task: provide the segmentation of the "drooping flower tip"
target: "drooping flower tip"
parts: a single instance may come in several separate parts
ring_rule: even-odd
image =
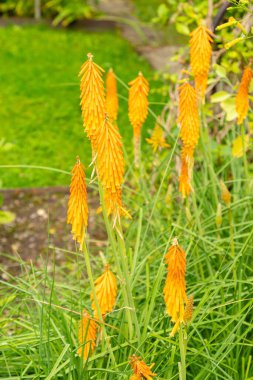
[[[94,352],[96,343],[96,336],[97,326],[96,321],[92,320],[90,316],[90,315],[85,308],[82,313],[82,317],[79,323],[78,335],[78,339],[80,347],[78,348],[77,352],[79,356],[86,360],[90,355]]]
[[[137,355],[133,355],[129,358],[130,360],[130,364],[132,368],[134,373],[130,378],[131,380],[136,379],[140,380],[143,379],[147,380],[151,380],[157,375],[150,370],[154,367],[154,363],[148,366],[145,362],[140,359],[142,358],[135,356]]]
[[[185,156],[182,156],[181,161],[181,171],[179,179],[179,190],[182,195],[183,200],[184,199],[189,195],[191,190],[190,183],[189,165]]]
[[[72,225],[72,229],[73,239],[77,241],[80,245],[81,250],[84,242],[85,233],[88,223],[88,208],[87,199],[86,178],[83,165],[80,160],[79,156],[77,156],[77,161],[72,170],[72,177],[70,187],[70,195],[68,203],[67,219],[67,223]]]

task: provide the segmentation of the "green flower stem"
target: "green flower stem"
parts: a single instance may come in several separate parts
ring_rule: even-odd
[[[108,338],[102,315],[100,309],[99,304],[96,293],[94,281],[90,262],[89,254],[85,242],[83,245],[83,250],[86,266],[88,276],[93,296],[94,301],[98,314],[98,319],[103,332],[103,337],[104,337],[107,344],[108,348],[113,364],[116,365],[116,362],[109,339]]]
[[[140,337],[140,332],[136,311],[134,301],[132,295],[130,280],[130,274],[128,268],[127,257],[126,252],[125,241],[124,243],[123,233],[121,225],[120,220],[117,222],[116,231],[117,237],[120,256],[121,260],[126,287],[128,298],[129,303],[133,313],[134,322],[135,324],[136,333],[138,340]]]
[[[179,340],[180,356],[181,360],[178,364],[179,368],[179,379],[182,380],[186,380],[186,359],[187,341],[187,337],[186,330],[185,332],[181,323],[181,325],[179,331]]]

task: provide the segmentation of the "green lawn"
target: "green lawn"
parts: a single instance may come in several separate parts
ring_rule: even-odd
[[[153,73],[148,63],[136,53],[130,45],[117,32],[113,31],[96,33],[87,31],[54,30],[45,26],[21,27],[13,26],[0,30],[1,58],[0,76],[1,80],[0,103],[0,120],[1,130],[0,139],[13,144],[13,148],[7,152],[0,152],[0,165],[23,165],[46,166],[69,171],[73,165],[78,154],[87,167],[91,161],[90,145],[83,131],[79,101],[79,83],[78,74],[81,64],[86,58],[86,54],[91,51],[94,55],[94,60],[106,70],[112,66],[117,74],[125,83],[134,78],[141,69],[148,80],[152,80]],[[63,174],[35,169],[6,169],[0,168],[0,177],[5,188],[69,184],[69,177]],[[131,151],[132,135],[132,129],[128,120],[126,99],[121,98],[118,123],[123,136],[126,149]],[[118,89],[120,96],[127,98],[127,90],[119,84]],[[149,117],[143,132],[153,125],[155,118]]]

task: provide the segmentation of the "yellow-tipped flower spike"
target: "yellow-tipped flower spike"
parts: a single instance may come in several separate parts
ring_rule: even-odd
[[[166,139],[165,141],[163,130],[162,127],[158,124],[156,124],[154,129],[150,138],[146,138],[146,140],[152,147],[154,153],[159,149],[170,147],[170,145],[166,143]]]
[[[190,185],[189,164],[187,159],[185,155],[182,152],[181,159],[181,171],[179,179],[179,191],[181,192],[182,196],[183,199],[187,197],[190,193],[191,189]]]
[[[227,206],[230,206],[231,200],[232,195],[231,194],[225,184],[221,179],[220,181],[221,197],[224,202]]]
[[[67,223],[72,225],[72,229],[73,239],[77,241],[80,245],[80,249],[82,249],[83,244],[85,236],[85,231],[87,227],[88,223],[88,209],[87,200],[86,179],[83,165],[80,161],[79,157],[77,157],[77,161],[72,170],[72,176],[70,188],[70,195],[68,203]]]
[[[180,135],[183,141],[184,147],[184,151],[186,156],[192,157],[195,148],[198,142],[199,136],[199,119],[197,101],[197,97],[195,89],[188,83],[184,83],[183,85],[179,87],[179,111],[178,122],[180,125]]]
[[[130,377],[131,380],[139,379],[151,380],[157,375],[150,370],[154,367],[154,363],[149,366],[143,361],[142,361],[140,357],[138,357],[135,355],[134,355],[129,358],[130,360],[130,364],[133,370],[134,373],[135,374]]]
[[[121,187],[123,181],[124,171],[124,161],[122,147],[122,142],[120,134],[118,128],[116,124],[112,124],[107,116],[106,116],[102,124],[100,132],[98,137],[97,144],[97,165],[98,175],[101,182],[105,191],[109,189],[112,193],[116,193]]]
[[[237,95],[236,98],[236,111],[238,115],[238,124],[242,124],[243,121],[247,115],[249,107],[249,100],[248,96],[249,88],[253,75],[253,73],[252,69],[248,66],[246,67],[245,67]]]
[[[78,339],[80,346],[77,351],[78,355],[84,359],[86,360],[94,351],[96,343],[96,336],[97,326],[96,322],[92,319],[91,318],[88,312],[87,312],[85,308],[82,313],[82,317],[79,323],[78,335]]]
[[[185,324],[189,324],[190,320],[191,321],[193,313],[194,296],[192,294],[190,297],[189,295],[186,305],[184,315],[184,322]]]
[[[139,140],[142,126],[146,119],[148,114],[148,101],[149,85],[147,80],[146,80],[140,71],[138,77],[133,80],[129,83],[130,88],[129,89],[129,100],[128,104],[129,108],[129,112],[128,113],[130,121],[134,131],[134,136],[135,140]]]
[[[172,245],[169,249],[165,257],[166,263],[168,265],[168,269],[164,290],[163,290],[167,313],[171,318],[174,323],[183,321],[185,308],[184,307],[184,302],[187,302],[185,277],[186,271],[186,255],[184,251],[178,243],[177,239],[174,239]]]
[[[86,131],[89,139],[91,140],[93,150],[97,151],[96,150],[96,145],[97,135],[104,120],[105,108],[105,100],[104,85],[102,77],[104,70],[99,66],[93,62],[93,57],[91,53],[88,54],[88,59],[82,66],[79,75],[81,78],[80,88],[81,90],[81,96],[80,94],[81,101],[80,103],[82,112],[83,122]]]
[[[116,79],[116,78],[112,69],[111,68],[108,72],[106,79],[106,90],[107,88],[106,97],[106,111],[112,121],[117,121],[118,107],[117,84]]]
[[[212,45],[213,40],[211,36],[212,32],[204,26],[201,25],[195,29],[190,35],[190,63],[192,71],[194,76],[197,93],[204,97],[207,85],[208,73],[209,73],[210,63],[212,52]]]
[[[108,265],[106,265],[105,271],[100,277],[96,279],[95,284],[95,290],[101,314],[104,318],[107,313],[111,312],[114,306],[116,301],[117,291],[117,286],[116,279],[114,275],[110,270]],[[98,313],[95,304],[93,295],[91,292],[91,299],[93,300],[92,304],[92,308],[94,311],[94,315],[97,319]]]

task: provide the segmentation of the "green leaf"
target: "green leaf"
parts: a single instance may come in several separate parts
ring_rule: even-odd
[[[235,106],[235,97],[230,97],[230,98],[225,100],[222,102],[221,103],[221,107],[226,113],[226,120],[229,121],[235,120],[237,118],[237,114]]]
[[[7,224],[12,222],[15,218],[15,214],[11,212],[7,211],[4,211],[0,210],[0,224]]]
[[[218,92],[211,96],[211,103],[219,103],[225,100],[230,98],[232,95],[230,93],[223,91],[219,91],[221,92]]]
[[[190,33],[190,31],[187,25],[180,23],[176,23],[175,27],[176,27],[177,32],[181,34],[186,35],[188,36]]]
[[[220,65],[216,64],[213,66],[216,74],[221,78],[226,78],[226,69]]]

